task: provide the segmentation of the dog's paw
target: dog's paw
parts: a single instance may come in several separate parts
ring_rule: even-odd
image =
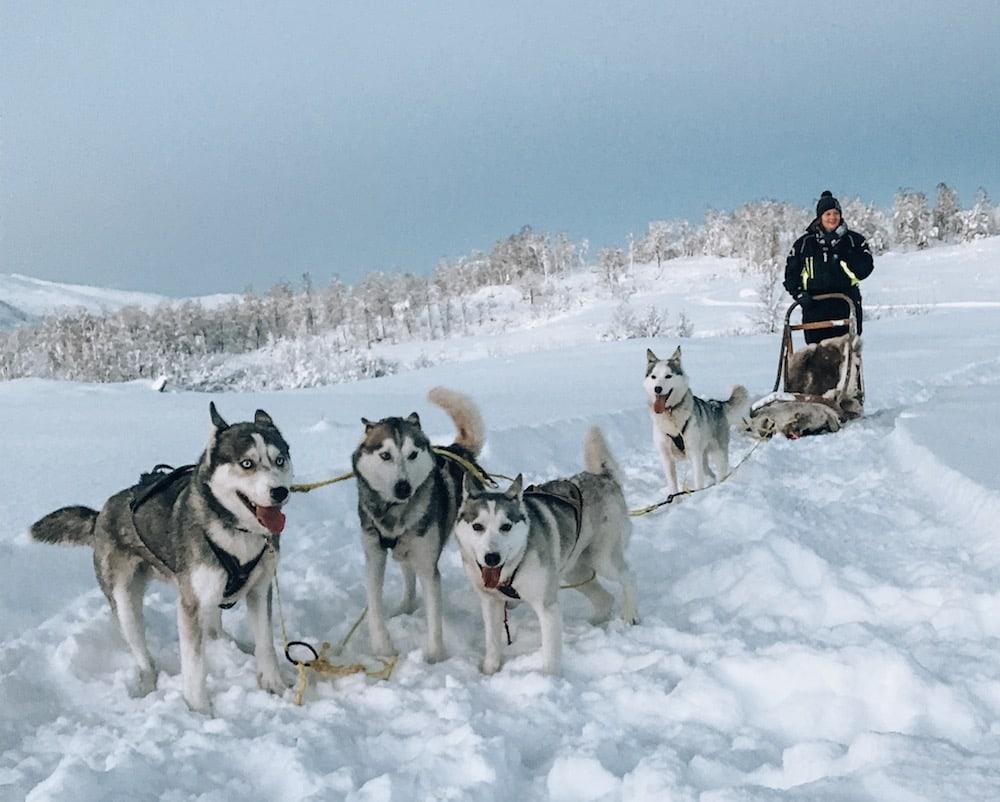
[[[500,669],[501,661],[499,657],[493,658],[485,658],[485,656],[480,665],[481,672],[486,675],[493,675]]]
[[[140,670],[138,673],[137,682],[134,691],[131,695],[135,697],[143,697],[151,693],[156,689],[157,683],[157,671],[155,667],[149,670]]]
[[[211,718],[215,716],[213,705],[206,693],[205,695],[190,698],[185,695],[185,701],[188,707],[191,711],[205,716]]]
[[[623,621],[628,626],[634,626],[641,623],[641,618],[636,610],[632,610],[623,612]]]
[[[442,662],[447,659],[447,651],[442,647],[437,647],[433,648],[426,648],[424,654],[424,659],[426,663],[431,664]]]
[[[374,655],[378,657],[387,658],[395,657],[398,653],[387,634],[383,637],[378,637],[371,640],[371,648]]]
[[[275,667],[275,669],[257,673],[257,681],[258,687],[267,692],[272,694],[281,695],[289,686],[279,672]]]

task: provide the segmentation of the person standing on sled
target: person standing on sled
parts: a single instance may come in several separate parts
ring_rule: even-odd
[[[872,273],[874,267],[872,255],[864,236],[847,228],[838,200],[827,190],[822,193],[816,208],[816,218],[808,227],[805,234],[795,241],[787,258],[785,270],[784,287],[801,306],[803,323],[845,318],[849,314],[842,299],[814,300],[813,296],[833,292],[845,294],[852,299],[856,311],[858,335],[862,329],[862,299],[858,284]],[[804,331],[806,343],[815,343],[847,333],[847,326]]]

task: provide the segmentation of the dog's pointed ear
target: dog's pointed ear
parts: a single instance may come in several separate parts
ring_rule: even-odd
[[[421,425],[419,417],[416,411],[411,413],[405,420],[409,423],[419,427]]]
[[[256,425],[274,428],[274,422],[268,413],[261,409],[257,409],[255,413],[254,422]]]
[[[509,499],[519,499],[522,497],[523,489],[523,476],[520,472],[515,478],[505,494]]]
[[[210,415],[211,421],[216,430],[219,431],[226,429],[229,425],[227,423],[218,412],[213,401],[210,404]]]
[[[463,479],[463,490],[465,497],[471,499],[476,498],[482,495],[484,491],[483,485],[470,473],[465,473]]]
[[[679,344],[671,356],[671,361],[681,362],[681,347]]]
[[[647,348],[646,354],[647,362],[648,364],[652,364],[659,361],[658,357],[655,354],[651,349]]]
[[[364,417],[362,417],[361,420],[365,428],[365,432],[368,433],[376,424]]]

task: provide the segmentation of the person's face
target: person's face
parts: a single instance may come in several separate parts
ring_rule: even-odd
[[[841,221],[841,213],[835,209],[824,211],[820,219],[821,223],[825,231],[830,232],[837,228]]]

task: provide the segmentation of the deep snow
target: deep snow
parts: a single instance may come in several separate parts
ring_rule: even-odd
[[[537,622],[523,607],[510,615],[516,640],[500,673],[487,679],[478,673],[483,638],[478,606],[452,544],[442,557],[448,661],[430,667],[421,661],[423,612],[389,621],[403,656],[388,683],[357,677],[313,684],[303,708],[256,690],[252,659],[231,645],[213,645],[209,678],[217,719],[188,712],[181,699],[173,590],[156,584],[147,596],[147,629],[161,671],[158,691],[141,700],[128,697],[132,666],[94,581],[88,551],[33,545],[23,534],[32,520],[65,503],[95,505],[156,462],[190,463],[206,444],[209,395],[152,393],[141,384],[99,386],[26,380],[0,384],[6,458],[0,471],[6,514],[0,542],[0,798],[40,800],[535,800],[963,800],[1000,798],[1000,546],[996,539],[1000,492],[996,468],[1000,444],[1000,240],[880,259],[864,290],[873,318],[866,326],[867,417],[835,435],[763,444],[729,481],[636,521],[628,555],[638,581],[641,625],[592,628],[584,599],[570,591],[564,594],[565,646],[562,677],[540,675]],[[299,481],[342,472],[362,431],[360,419],[418,411],[436,442],[451,442],[450,423],[423,398],[436,383],[464,391],[478,401],[490,432],[484,466],[537,481],[580,469],[582,435],[593,422],[602,426],[627,478],[626,493],[633,508],[663,498],[641,385],[646,347],[668,353],[677,340],[598,342],[594,336],[614,306],[606,302],[529,331],[442,344],[460,363],[320,390],[214,396],[228,419],[248,418],[258,405],[270,412],[291,444]],[[363,564],[352,487],[348,482],[292,499],[279,576],[286,623],[291,636],[338,641],[364,606]],[[650,300],[690,315],[698,335],[744,326],[752,277],[738,277],[731,262],[703,260],[639,284],[638,309]],[[759,396],[770,390],[777,356],[778,335],[696,337],[682,342],[685,364],[698,394],[718,397],[737,381]],[[344,654],[349,661],[366,656],[363,626]],[[241,640],[249,639],[239,607],[224,617]],[[387,594],[390,609],[401,589],[398,572],[390,567]],[[736,436],[734,462],[752,444]]]

